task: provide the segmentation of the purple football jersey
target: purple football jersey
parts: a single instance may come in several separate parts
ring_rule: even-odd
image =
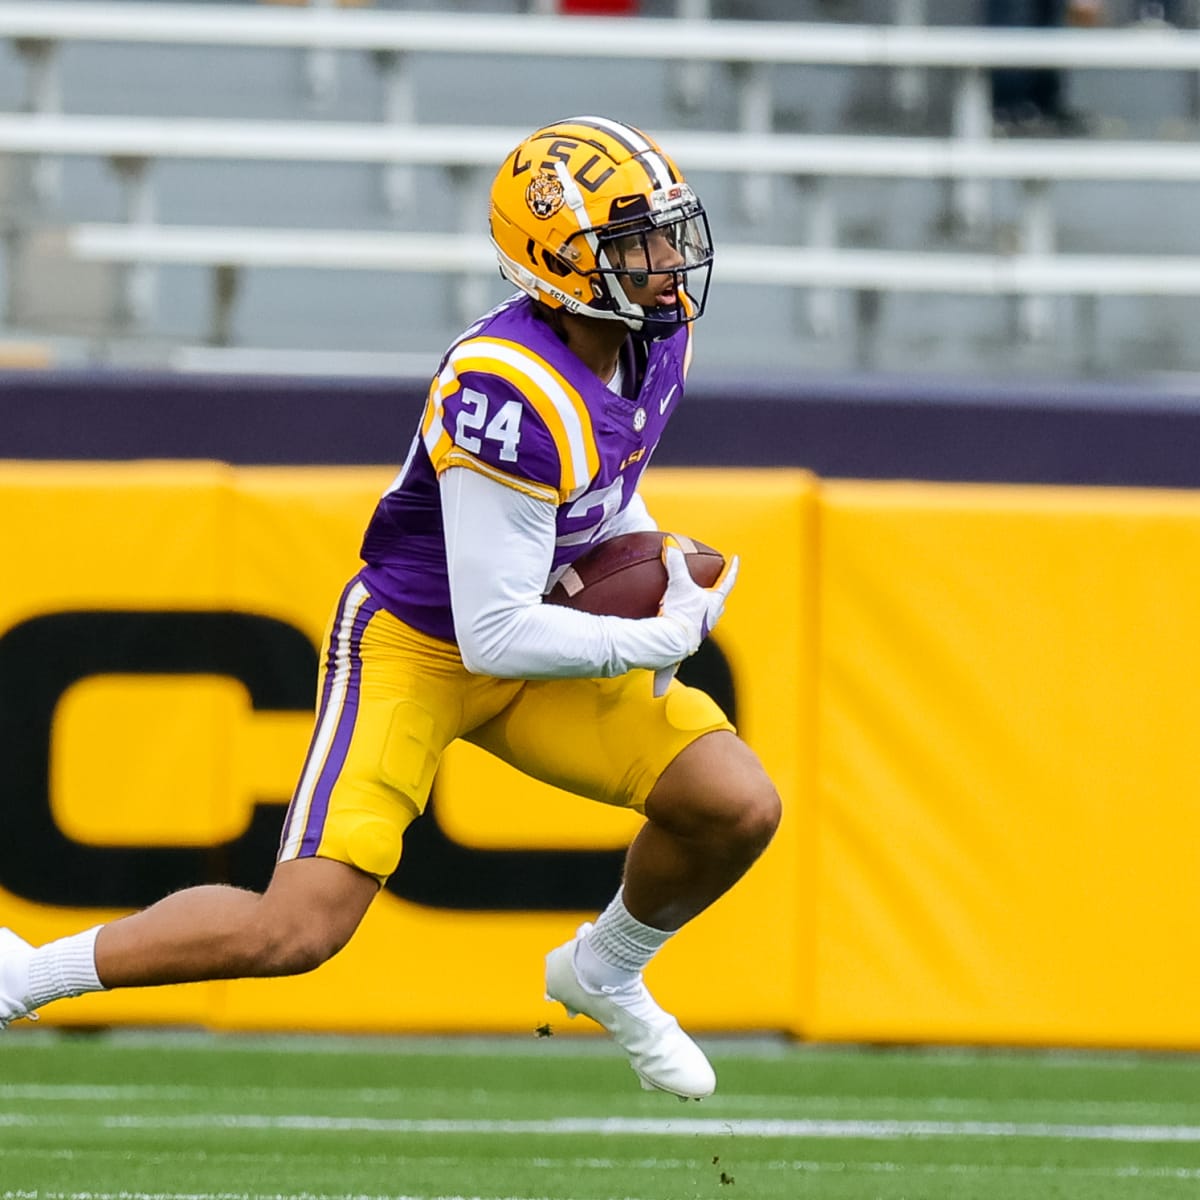
[[[531,299],[519,294],[485,315],[450,347],[431,386],[418,431],[402,470],[375,510],[362,544],[363,580],[388,611],[423,633],[453,642],[454,636],[437,474],[449,467],[462,464],[558,506],[554,569],[574,560],[596,540],[604,525],[628,505],[681,393],[690,352],[690,325],[661,341],[643,343],[628,338],[622,353],[624,395],[611,391],[561,341],[550,326],[534,314]]]

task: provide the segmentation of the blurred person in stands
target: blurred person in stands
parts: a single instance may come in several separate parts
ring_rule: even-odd
[[[424,810],[441,753],[454,738],[467,739],[534,777],[646,816],[628,851],[622,884],[603,913],[546,956],[546,996],[598,1021],[624,1049],[643,1085],[697,1100],[713,1092],[716,1077],[704,1054],[647,992],[642,970],[673,934],[732,887],[770,842],[780,817],[780,799],[758,760],[711,697],[674,679],[675,669],[715,627],[736,576],[737,559],[711,589],[694,584],[678,542],[665,538],[666,585],[658,615],[640,619],[600,616],[541,602],[544,594],[588,547],[621,533],[656,529],[637,487],[681,395],[692,354],[692,327],[705,308],[713,254],[706,212],[670,156],[638,129],[601,117],[576,117],[536,130],[506,158],[491,187],[490,229],[502,274],[520,290],[471,326],[443,355],[403,468],[376,508],[362,543],[363,568],[348,582],[330,622],[311,747],[285,821],[277,864],[265,894],[216,885],[182,890],[129,917],[35,948],[11,931],[0,929],[0,1028],[56,999],[98,990],[311,971],[343,948],[399,860],[404,830]],[[477,983],[479,1010],[486,1013],[490,983],[482,966]]]
[[[1079,135],[1087,132],[1087,119],[1066,105],[1063,71],[1059,68],[1004,67],[993,69],[991,75],[993,117],[1001,132],[1020,135]],[[1066,26],[1093,27],[1104,23],[1107,17],[1103,0],[985,0],[985,25],[1001,28],[1058,28]]]
[[[1159,0],[1155,3],[1150,0],[1138,0],[1133,23],[1152,26],[1159,25],[1167,25],[1179,28],[1194,27],[1196,18],[1194,0]]]

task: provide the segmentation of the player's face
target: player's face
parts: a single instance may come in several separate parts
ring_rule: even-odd
[[[673,305],[677,302],[678,271],[685,267],[686,258],[676,244],[671,227],[616,239],[608,251],[614,264],[630,274],[621,273],[621,283],[631,301],[644,306]]]

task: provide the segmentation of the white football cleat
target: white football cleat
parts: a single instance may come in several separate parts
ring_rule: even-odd
[[[0,928],[0,1030],[5,1029],[13,1021],[21,1018],[38,1019],[32,1008],[30,996],[24,994],[18,978],[28,979],[28,970],[17,970],[33,952],[33,947],[7,928]]]
[[[574,959],[576,945],[592,926],[582,925],[574,939],[548,953],[546,960],[546,998],[563,1004],[570,1019],[582,1012],[606,1029],[627,1054],[631,1065],[646,1090],[662,1090],[685,1099],[703,1099],[715,1091],[716,1074],[704,1054],[673,1017],[656,1003],[639,977],[632,983],[618,988],[608,986],[597,993],[586,988],[576,974]]]

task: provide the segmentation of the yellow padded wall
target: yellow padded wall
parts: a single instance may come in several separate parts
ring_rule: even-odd
[[[1200,868],[1200,705],[1200,495],[1175,492],[834,482],[823,486],[820,514],[819,787],[819,911],[813,1005],[806,1031],[817,1038],[1200,1046],[1200,931],[1196,902]]]
[[[224,539],[233,507],[233,472],[222,464],[202,462],[42,463],[0,461],[0,639],[41,619],[87,612],[225,609],[230,598]],[[64,834],[86,847],[170,845],[196,836],[221,841],[238,822],[237,795],[230,788],[231,716],[241,710],[241,696],[234,682],[207,675],[158,677],[105,674],[85,677],[66,690],[54,713],[49,759],[51,813]],[[80,998],[48,1010],[47,1019],[74,1022],[198,1022],[206,1020],[223,984],[201,984]],[[120,915],[121,911],[38,903],[0,888],[0,925],[10,925],[36,945]],[[16,806],[38,800],[16,790],[11,769],[5,796],[6,838],[18,837]],[[52,884],[57,864],[37,858],[36,869]],[[5,703],[19,706],[21,686],[8,679]],[[184,804],[182,829],[164,829]],[[21,845],[19,852],[34,859],[38,847]],[[3,747],[11,767],[16,747]]]

